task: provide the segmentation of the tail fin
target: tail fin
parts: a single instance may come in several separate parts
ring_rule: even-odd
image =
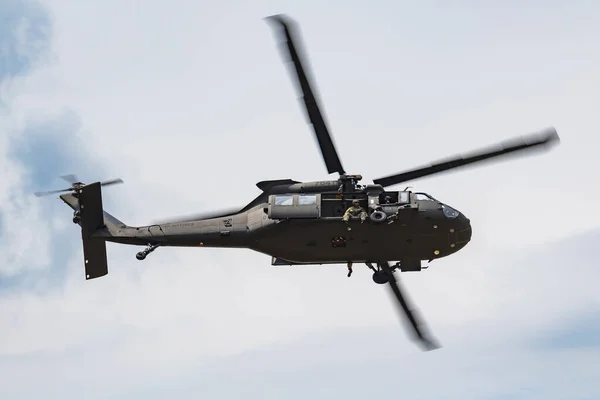
[[[106,248],[106,243],[102,238],[92,237],[92,234],[105,226],[101,192],[101,185],[99,181],[82,187],[79,199],[79,203],[81,220],[81,225],[86,279],[94,279],[108,274],[108,266]]]
[[[80,221],[78,222],[81,227],[85,268],[86,280],[92,279],[104,276],[108,274],[108,266],[106,248],[106,243],[102,237],[92,236],[95,232],[106,227],[105,218],[107,215],[110,223],[117,222],[118,225],[123,223],[103,211],[101,191],[101,185],[99,181],[82,187],[79,194],[79,200],[70,194],[62,195],[59,197],[74,210],[80,214]]]
[[[93,233],[105,226],[104,221],[103,208],[100,183],[96,182],[82,187],[79,199],[80,214],[81,218],[82,237],[86,238],[90,238]]]
[[[108,228],[109,232],[115,229],[127,227],[125,223],[119,220],[112,215],[105,211],[103,211],[104,223],[107,228]],[[69,207],[75,211],[80,211],[79,203],[78,199],[71,194],[65,194],[59,196]],[[75,222],[80,225],[81,225],[81,222]]]

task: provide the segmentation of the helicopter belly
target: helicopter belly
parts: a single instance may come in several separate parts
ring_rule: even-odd
[[[420,229],[416,226],[392,224],[351,223],[347,225],[341,221],[312,220],[308,221],[288,220],[271,226],[261,232],[257,232],[249,248],[285,260],[298,263],[325,263],[355,261],[355,262],[379,260],[394,261],[406,257],[426,260],[443,257],[455,252],[459,249],[447,232],[440,230],[431,231]]]

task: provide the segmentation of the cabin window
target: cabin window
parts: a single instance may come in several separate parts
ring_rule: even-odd
[[[313,194],[309,195],[305,195],[303,194],[298,196],[298,204],[301,205],[313,205],[317,203],[317,196]]]
[[[408,203],[410,202],[409,197],[409,192],[399,192],[399,203]]]
[[[293,205],[293,196],[291,195],[279,195],[275,196],[275,205],[282,206],[289,206]]]

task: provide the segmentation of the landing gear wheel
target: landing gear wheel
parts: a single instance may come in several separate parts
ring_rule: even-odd
[[[375,222],[376,223],[380,223],[387,220],[387,216],[383,211],[377,210],[378,211],[374,211],[370,216],[371,221]]]
[[[149,245],[146,249],[136,254],[136,258],[141,261],[142,260],[144,260],[147,256],[149,254],[159,247],[159,245],[157,244],[152,244],[154,245]]]
[[[372,278],[375,283],[380,284],[385,284],[389,282],[390,278],[389,274],[387,272],[383,271],[376,271],[378,272],[374,272]]]

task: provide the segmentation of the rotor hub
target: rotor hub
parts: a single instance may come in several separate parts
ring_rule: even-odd
[[[350,181],[355,181],[357,182],[362,180],[362,175],[358,174],[351,175],[347,174],[341,174],[340,176],[340,180],[343,181],[352,180]]]

